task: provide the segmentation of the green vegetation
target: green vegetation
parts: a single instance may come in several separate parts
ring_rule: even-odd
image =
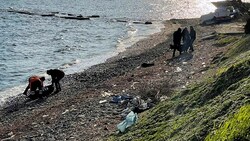
[[[231,57],[233,60],[233,57],[237,56],[241,58],[241,55],[240,54],[250,50],[250,44],[249,39],[250,41],[250,36],[248,36],[238,41],[233,45],[232,44],[231,48],[226,55],[226,57]]]
[[[219,35],[217,40],[215,44],[216,46],[221,47],[229,44],[234,42],[238,40],[239,38],[235,36],[229,36]]]
[[[170,140],[168,141],[185,140],[197,141],[206,140],[231,140],[244,139],[249,140],[250,134],[249,114],[250,108],[249,104],[250,104],[250,56],[250,37],[245,37],[230,47],[230,51],[225,54],[227,58],[217,63],[221,68],[209,78],[198,84],[194,84],[185,90],[173,95],[170,100],[160,103],[152,109],[147,111],[139,118],[139,122],[134,126],[130,127],[126,133],[114,135],[108,139],[111,141],[131,141],[129,140],[138,141],[159,141]]]
[[[241,108],[239,112],[234,115],[233,118],[230,119],[225,122],[219,129],[212,132],[207,136],[206,141],[217,141],[222,140],[220,141],[225,141],[242,140],[240,141],[246,140],[250,140],[250,134],[249,136],[250,128],[250,105],[246,105]]]

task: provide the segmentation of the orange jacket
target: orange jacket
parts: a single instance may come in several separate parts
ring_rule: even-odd
[[[40,79],[40,77],[36,76],[31,76],[29,79],[29,86],[31,90],[32,83],[37,82],[35,81],[40,81],[40,82],[43,87],[43,83]]]

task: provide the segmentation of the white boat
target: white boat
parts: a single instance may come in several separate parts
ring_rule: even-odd
[[[218,23],[222,22],[229,21],[235,17],[238,13],[238,11],[236,10],[231,6],[227,7],[220,7],[215,10],[215,12],[204,15],[202,15],[200,19],[202,24],[208,25],[211,24]]]
[[[235,6],[233,7],[243,6],[247,8],[250,8],[250,3],[248,2],[241,1],[237,0],[225,0],[223,1],[211,2],[213,5],[217,7],[217,8],[222,7]]]

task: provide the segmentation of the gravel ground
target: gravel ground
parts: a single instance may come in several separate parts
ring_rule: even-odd
[[[231,31],[243,31],[243,24],[238,22],[209,26],[199,26],[199,19],[190,19],[188,20],[175,20],[165,21],[165,28],[159,33],[153,35],[149,38],[138,42],[126,51],[121,53],[117,56],[109,59],[105,63],[94,66],[83,72],[66,76],[62,81],[62,91],[57,94],[41,99],[31,101],[23,96],[20,96],[7,103],[0,111],[0,139],[5,140],[86,140],[96,141],[103,140],[109,135],[116,132],[116,125],[122,121],[121,113],[124,109],[124,105],[119,105],[106,102],[100,104],[100,100],[111,100],[108,96],[104,97],[103,94],[112,94],[116,95],[121,94],[139,95],[144,99],[150,97],[155,103],[162,98],[166,98],[170,96],[171,91],[184,89],[190,84],[198,81],[206,74],[208,69],[212,68],[211,63],[214,59],[227,50],[227,47],[215,47],[216,37],[205,41],[203,38],[216,32]],[[190,53],[185,53],[179,56],[178,51],[175,58],[172,58],[172,51],[169,50],[169,44],[172,43],[172,33],[179,27],[189,27],[191,25],[197,30],[197,40],[195,41],[194,52]],[[150,63],[154,65],[148,67],[142,67],[142,63]]]

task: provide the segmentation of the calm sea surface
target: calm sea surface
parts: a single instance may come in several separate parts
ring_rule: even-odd
[[[92,65],[104,62],[108,58],[122,51],[140,39],[144,38],[153,33],[159,32],[162,27],[161,21],[173,18],[185,18],[198,17],[202,14],[210,13],[214,8],[209,1],[203,0],[0,0],[0,7],[1,11],[0,18],[0,104],[7,97],[22,93],[30,75],[36,74],[41,75],[45,75],[46,69],[57,68],[63,69],[68,74],[81,71]],[[80,21],[76,20],[64,19],[56,17],[44,17],[37,15],[29,15],[6,12],[9,7],[16,9],[42,13],[51,12],[57,12],[75,14],[82,14],[83,16],[98,15],[101,17],[93,19]],[[129,21],[152,21],[153,25],[135,24],[128,22],[117,22],[116,19],[125,19]]]

